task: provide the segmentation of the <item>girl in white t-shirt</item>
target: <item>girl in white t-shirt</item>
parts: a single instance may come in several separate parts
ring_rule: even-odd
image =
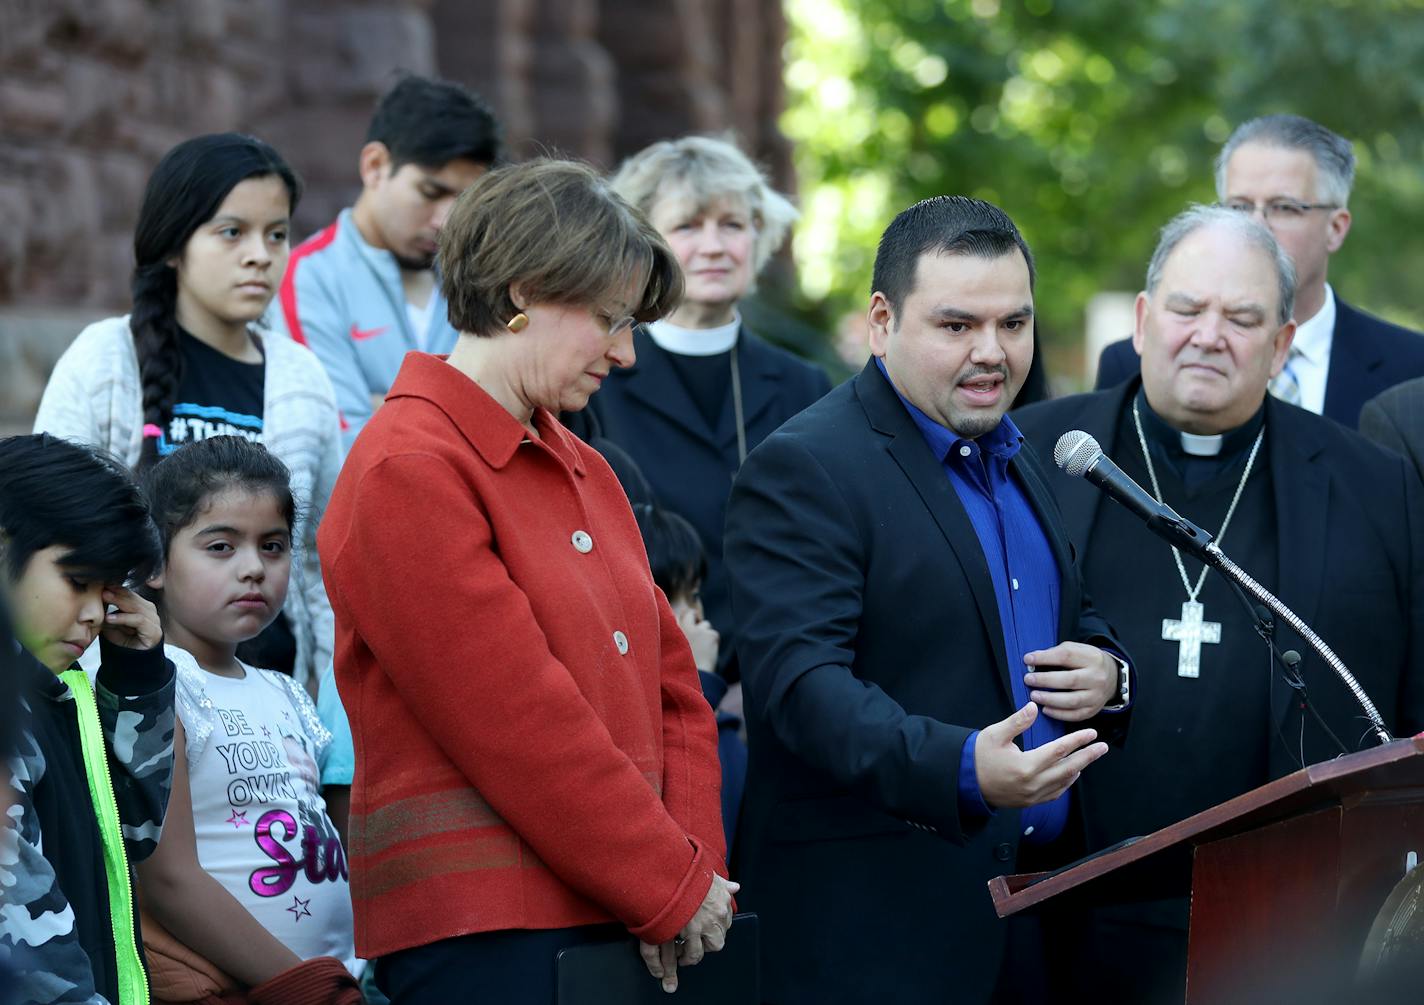
[[[174,784],[158,850],[137,869],[143,907],[174,939],[244,986],[255,986],[314,957],[333,957],[355,968],[351,906],[345,853],[320,795],[317,762],[330,738],[305,691],[287,676],[247,666],[236,658],[237,645],[261,632],[281,611],[288,584],[295,513],[287,468],[261,445],[239,437],[222,436],[183,446],[147,471],[142,482],[163,538],[165,565],[148,584],[161,613],[169,655],[178,670]]]

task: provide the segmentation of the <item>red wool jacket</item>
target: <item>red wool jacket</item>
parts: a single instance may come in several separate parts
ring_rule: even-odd
[[[357,952],[365,958],[464,934],[506,929],[544,929],[617,920],[646,942],[667,942],[690,920],[723,865],[715,723],[700,689],[691,652],[665,599],[652,582],[643,545],[626,497],[604,459],[541,409],[534,415],[539,441],[474,382],[435,356],[408,354],[388,397],[356,441],[336,484],[318,535],[323,572],[336,616],[336,678],[351,722],[356,754],[349,855]]]

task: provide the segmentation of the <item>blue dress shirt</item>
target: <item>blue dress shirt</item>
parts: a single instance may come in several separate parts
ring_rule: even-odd
[[[1022,447],[1022,434],[1006,415],[994,429],[975,440],[966,439],[934,421],[903,396],[899,397],[944,471],[971,520],[989,569],[997,602],[1015,707],[1022,707],[1030,698],[1022,675],[1030,670],[1021,660],[1027,652],[1050,648],[1059,642],[1060,574],[1048,539],[1024,490],[1009,474],[1008,463]],[[1023,840],[1032,844],[1044,844],[1060,835],[1067,821],[1070,789],[1053,801],[1022,809]],[[974,750],[979,730],[972,732],[965,744],[961,757],[958,788],[961,815],[987,816],[993,812],[984,800],[977,781]],[[1041,713],[1022,738],[1024,749],[1034,749],[1065,734],[1064,724]],[[875,360],[888,381],[882,361]]]

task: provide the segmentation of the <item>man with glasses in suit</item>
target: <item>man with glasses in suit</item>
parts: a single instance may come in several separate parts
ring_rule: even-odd
[[[1298,278],[1295,317],[1298,329],[1285,366],[1269,387],[1274,396],[1355,428],[1364,402],[1396,383],[1424,374],[1424,337],[1358,310],[1337,297],[1327,280],[1329,257],[1341,248],[1353,222],[1348,204],[1356,163],[1350,141],[1300,115],[1273,115],[1253,119],[1238,127],[1224,146],[1216,162],[1216,188],[1221,205],[1259,217],[1293,261]],[[1139,361],[1129,338],[1109,345],[1100,357],[1096,388],[1102,390],[1119,384],[1138,373]]]

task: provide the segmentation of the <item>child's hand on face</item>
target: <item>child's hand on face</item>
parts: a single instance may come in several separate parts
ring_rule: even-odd
[[[692,650],[696,666],[700,670],[711,672],[716,671],[719,649],[720,635],[712,625],[701,614],[700,605],[695,606],[684,606],[678,613],[678,622],[686,637]]]
[[[100,634],[112,644],[139,650],[149,650],[160,644],[164,636],[156,606],[127,587],[107,587],[102,594],[105,605],[113,605],[118,609],[105,614],[105,623]]]

